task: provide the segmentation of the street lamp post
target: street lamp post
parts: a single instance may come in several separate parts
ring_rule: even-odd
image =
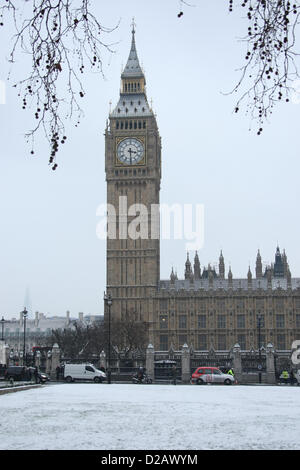
[[[24,328],[23,348],[23,365],[27,364],[26,363],[26,354],[25,350],[26,342],[26,321],[28,313],[28,310],[27,312],[26,307],[23,308],[25,309],[21,312],[23,316]]]
[[[257,319],[258,333],[258,342],[259,360],[259,366],[258,364],[259,372],[259,383],[261,383],[262,379],[262,374],[261,370],[262,368],[261,359],[262,361],[261,354],[261,331],[262,321],[263,319],[261,315],[258,315]]]
[[[3,316],[2,317],[1,321],[0,319],[1,325],[1,339],[3,342],[4,338],[4,326],[5,320]]]
[[[108,384],[111,384],[111,311],[112,299],[110,294],[108,294],[104,293],[104,301],[105,303],[108,307],[108,359],[107,370],[108,380]]]

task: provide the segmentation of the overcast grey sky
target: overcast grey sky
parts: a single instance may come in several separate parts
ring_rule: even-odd
[[[264,263],[273,261],[277,243],[286,250],[293,278],[300,276],[299,225],[299,104],[280,104],[275,108],[271,121],[265,125],[262,135],[256,136],[256,123],[249,132],[250,120],[242,111],[239,115],[234,114],[235,97],[221,94],[231,90],[240,76],[236,69],[244,63],[245,47],[237,39],[247,28],[247,22],[241,19],[241,9],[228,14],[228,2],[221,0],[207,2],[193,0],[194,7],[184,7],[184,15],[179,19],[180,2],[175,0],[128,0],[93,1],[93,9],[103,26],[114,27],[120,19],[120,26],[105,39],[115,43],[116,54],[103,56],[105,80],[98,74],[87,73],[84,77],[87,94],[83,102],[85,116],[78,128],[66,122],[68,141],[57,155],[59,167],[54,173],[47,164],[49,152],[45,141],[41,136],[36,143],[36,154],[33,158],[23,136],[30,127],[30,112],[22,110],[14,89],[6,84],[6,105],[0,105],[1,138],[0,155],[1,221],[0,244],[0,314],[8,318],[17,316],[29,299],[33,313],[37,310],[50,315],[64,315],[67,309],[76,317],[80,311],[93,314],[102,313],[105,284],[105,242],[96,237],[96,227],[99,219],[96,215],[97,206],[107,200],[104,167],[104,130],[109,111],[109,100],[115,107],[119,95],[121,67],[126,65],[131,41],[131,20],[135,16],[137,52],[146,74],[148,100],[152,98],[162,139],[162,172],[161,201],[170,204],[205,204],[205,241],[199,255],[201,266],[218,262],[219,252],[223,250],[227,274],[230,262],[234,277],[246,277],[249,262],[254,275],[256,254],[259,247]],[[169,278],[172,265],[177,269],[179,277],[183,277],[186,240],[161,241],[161,278]],[[13,28],[3,27],[0,31],[1,50],[0,59],[0,80],[5,80],[9,69],[7,61],[9,50],[8,38]],[[22,78],[28,62],[21,55],[13,70],[15,77]]]

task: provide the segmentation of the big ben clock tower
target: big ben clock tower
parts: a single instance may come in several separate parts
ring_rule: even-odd
[[[121,89],[118,104],[110,114],[105,136],[105,166],[107,186],[107,203],[114,207],[116,218],[116,228],[113,236],[107,236],[107,291],[113,297],[113,315],[120,318],[132,311],[137,319],[152,323],[152,299],[157,289],[160,276],[160,258],[159,219],[158,215],[161,172],[161,142],[155,116],[148,104],[146,93],[146,80],[138,59],[135,41],[135,30],[133,24],[131,47],[127,63],[121,75]],[[131,229],[134,221],[143,220],[143,230],[137,226],[133,237]]]

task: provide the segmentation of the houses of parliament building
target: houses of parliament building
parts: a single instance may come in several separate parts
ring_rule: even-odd
[[[255,274],[249,269],[246,278],[236,279],[230,269],[226,273],[223,253],[219,255],[218,269],[210,266],[202,267],[197,253],[188,254],[185,266],[184,279],[179,279],[172,269],[169,280],[160,280],[160,238],[143,237],[134,239],[121,233],[124,215],[119,208],[119,198],[126,195],[128,207],[132,204],[143,204],[150,211],[151,205],[159,205],[160,199],[161,164],[161,141],[155,115],[148,103],[146,92],[146,80],[137,55],[135,39],[135,30],[133,25],[131,47],[127,63],[121,75],[120,98],[115,108],[110,112],[105,133],[105,167],[107,187],[107,203],[116,207],[116,237],[107,237],[107,291],[113,299],[111,315],[117,318],[123,318],[130,313],[134,315],[137,321],[146,321],[149,326],[149,340],[156,350],[166,351],[172,346],[178,350],[185,343],[197,350],[228,350],[238,343],[242,350],[258,349],[258,318],[260,318],[260,335],[261,345],[272,343],[277,350],[289,350],[293,341],[300,338],[300,279],[292,278],[285,252],[276,247],[274,263],[264,269],[261,254],[257,253]],[[132,218],[128,213],[127,225]]]

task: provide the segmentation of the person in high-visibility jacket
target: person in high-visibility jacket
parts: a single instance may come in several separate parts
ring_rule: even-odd
[[[228,374],[234,376],[234,373],[232,369],[229,369],[227,373]]]
[[[287,370],[283,370],[281,376],[285,384],[286,383],[287,385],[289,378],[289,374]]]

